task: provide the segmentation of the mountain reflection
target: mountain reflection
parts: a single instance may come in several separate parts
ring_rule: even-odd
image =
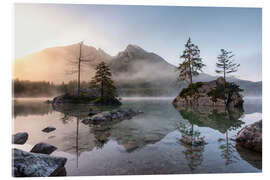
[[[53,112],[53,110],[50,104],[47,104],[43,102],[37,101],[14,101],[13,104],[13,115],[15,119],[17,116],[21,116],[38,115],[45,115],[49,114]]]
[[[136,103],[136,107],[133,107],[133,103],[126,102],[122,108],[131,108],[137,110],[145,110],[145,113],[136,116],[129,120],[117,121],[111,121],[107,123],[100,125],[89,124],[89,125],[84,124],[81,122],[87,115],[90,108],[98,112],[106,110],[112,110],[114,107],[90,106],[84,105],[78,106],[70,105],[54,106],[53,108],[54,110],[62,113],[62,119],[63,124],[67,124],[72,121],[79,119],[79,138],[78,137],[79,154],[83,151],[91,151],[94,147],[98,149],[102,149],[108,141],[113,140],[123,147],[120,151],[131,153],[131,152],[139,150],[147,145],[156,143],[165,137],[169,133],[176,129],[175,123],[176,125],[177,118],[174,118],[173,116],[179,117],[170,103],[166,102],[162,102],[156,101],[153,106],[153,102],[144,102],[139,105],[140,101]],[[171,121],[166,120],[166,117],[170,117],[169,114],[176,121],[170,120]],[[80,131],[88,127],[88,135],[85,133]],[[75,135],[71,134],[66,136],[72,137]],[[76,153],[75,148],[72,152]],[[85,138],[86,135],[90,138]],[[85,145],[90,144],[89,147]],[[80,135],[84,133],[84,136]],[[76,138],[74,136],[74,141]]]
[[[95,175],[96,168],[102,167],[105,171],[110,168],[124,167],[132,169],[136,167],[139,172],[144,171],[148,168],[157,172],[163,173],[162,169],[163,165],[169,169],[174,173],[191,173],[211,172],[216,167],[221,167],[223,173],[232,167],[232,172],[238,171],[234,167],[250,164],[247,168],[257,171],[261,168],[261,155],[251,154],[240,147],[235,146],[234,136],[246,120],[248,116],[243,116],[244,121],[241,121],[242,111],[238,111],[226,112],[222,109],[215,109],[207,107],[200,108],[184,107],[176,110],[171,103],[171,99],[133,99],[131,100],[123,99],[123,104],[120,108],[125,109],[129,108],[145,112],[128,120],[118,121],[111,121],[102,125],[84,124],[83,121],[87,116],[90,108],[98,112],[112,110],[114,107],[108,107],[85,105],[69,105],[55,106],[41,102],[19,101],[14,104],[14,110],[15,132],[25,131],[30,133],[28,145],[34,145],[40,142],[45,142],[55,146],[59,149],[55,153],[64,153],[73,158],[68,162],[69,166],[81,172],[84,171],[87,175],[92,170]],[[245,113],[259,112],[258,117],[262,106],[247,100],[244,104]],[[203,139],[202,143],[196,143],[193,141],[191,144],[181,141],[184,132],[195,141]],[[48,126],[55,126],[57,130],[47,134],[41,131]],[[104,162],[103,153],[106,157],[106,153],[112,153],[113,157],[109,155],[106,163]],[[130,158],[128,163],[125,161],[119,161],[118,157]],[[241,172],[247,169],[240,169]]]

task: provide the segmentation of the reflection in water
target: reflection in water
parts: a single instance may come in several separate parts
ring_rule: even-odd
[[[220,143],[221,157],[226,161],[225,164],[228,165],[239,160],[235,153],[235,145],[231,141],[228,134],[230,131],[238,129],[244,122],[238,119],[243,115],[243,111],[238,109],[230,110],[232,111],[227,111],[223,108],[218,109],[216,108],[214,109],[210,107],[195,107],[197,108],[189,107],[181,107],[178,109],[181,115],[184,119],[188,120],[191,125],[191,129],[189,131],[181,129],[180,131],[183,133],[188,134],[192,136],[197,136],[197,140],[200,136],[200,132],[194,130],[194,124],[200,127],[209,127],[213,129],[217,130],[225,135],[225,139],[221,138],[217,140]],[[190,145],[185,152],[185,154],[188,154],[187,159],[188,160],[192,170],[201,163],[202,157],[203,145],[199,146],[194,152],[194,158],[189,158],[189,156],[193,157],[193,152],[192,145]],[[194,159],[197,161],[194,164]]]
[[[187,145],[189,144],[182,143],[182,145],[187,149],[183,151],[183,152],[187,161],[188,161],[188,165],[192,173],[194,173],[194,171],[196,168],[196,167],[200,166],[203,160],[204,144],[195,146],[193,145]]]
[[[16,119],[17,116],[21,116],[38,115],[47,115],[51,113],[52,113],[53,110],[51,105],[49,104],[44,103],[39,101],[13,101],[13,115]]]
[[[92,125],[94,124],[84,125],[83,123],[83,127],[89,127],[89,131],[94,137],[93,143],[95,148],[101,149],[110,139],[115,140],[119,144],[123,146],[123,150],[130,153],[140,149],[144,147],[149,144],[153,144],[159,141],[163,138],[169,133],[175,130],[176,128],[175,124],[177,119],[172,117],[175,121],[163,119],[167,116],[173,115],[175,110],[171,108],[171,104],[166,101],[157,103],[153,106],[152,102],[139,101],[134,105],[133,101],[129,102],[128,100],[122,108],[132,108],[136,110],[142,110],[145,112],[143,114],[136,116],[136,121],[133,119],[121,121],[111,121],[108,123],[100,125]],[[64,124],[68,120],[72,120],[76,117],[78,117],[78,113],[80,113],[80,121],[86,117],[90,108],[98,112],[106,110],[111,110],[115,107],[90,106],[83,105],[75,108],[71,105],[63,105],[55,107],[53,109],[62,113],[64,117],[62,119]],[[86,151],[88,149],[82,148]],[[161,113],[164,116],[160,116]]]
[[[194,130],[194,124],[192,121],[193,118],[191,118],[191,123],[190,127],[186,126],[185,124],[179,123],[178,129],[181,133],[182,135],[181,139],[181,143],[185,149],[183,152],[187,161],[188,161],[188,165],[192,173],[193,173],[197,166],[201,165],[201,164],[203,160],[203,154],[205,142],[204,141],[204,137],[201,137],[200,134],[201,134],[198,130]]]
[[[261,171],[262,167],[262,154],[257,152],[251,151],[242,147],[238,145],[236,145],[236,149],[237,151],[240,155],[240,157],[246,161],[254,167],[260,169]]]
[[[200,109],[185,108],[176,110],[172,105],[170,100],[138,100],[123,100],[123,106],[120,108],[131,108],[135,110],[141,110],[145,112],[129,120],[120,121],[113,121],[108,124],[99,125],[83,124],[82,121],[87,115],[90,108],[98,112],[101,111],[114,109],[111,107],[100,107],[81,105],[67,105],[54,107],[50,104],[30,102],[24,102],[20,104],[14,104],[14,132],[25,131],[29,132],[29,139],[27,143],[32,146],[41,141],[57,146],[58,150],[55,154],[60,153],[69,158],[66,166],[67,170],[67,175],[94,175],[117,174],[134,174],[173,173],[177,174],[182,173],[228,172],[259,172],[261,161],[258,155],[254,155],[257,159],[252,159],[241,149],[236,149],[235,144],[231,137],[242,127],[246,116],[240,118],[244,112],[235,112],[225,113],[221,110],[217,109],[204,108]],[[197,141],[204,137],[205,143],[189,145],[185,143],[179,142],[179,138],[184,132],[190,135]],[[42,133],[42,129],[48,126],[55,126],[57,130],[48,134]],[[247,112],[256,112],[257,104],[248,103],[247,108],[251,108]]]
[[[223,109],[224,108],[218,109],[214,109],[210,107],[195,107],[197,108],[189,107],[180,107],[182,108],[178,108],[178,110],[183,118],[189,121],[190,124],[194,124],[200,127],[209,127],[213,129],[217,130],[222,133],[226,133],[227,130],[231,130],[239,128],[244,122],[238,119],[243,115],[243,111],[235,109],[236,110],[228,112]]]

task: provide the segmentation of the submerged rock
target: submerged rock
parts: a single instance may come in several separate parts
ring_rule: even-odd
[[[46,143],[39,143],[37,144],[32,148],[30,152],[37,153],[46,154],[50,154],[58,148],[54,146]]]
[[[41,131],[48,133],[52,131],[56,130],[56,128],[51,126],[49,126],[45,128]]]
[[[12,143],[15,144],[25,144],[26,140],[27,142],[28,137],[28,133],[26,132],[19,132],[21,133],[17,133],[12,136]]]
[[[244,147],[251,150],[259,152],[262,152],[262,120],[259,121],[254,123],[250,125],[246,126],[237,133],[236,142],[243,147]]]
[[[67,159],[63,157],[56,157],[43,154],[40,154],[23,151],[15,148],[16,149],[13,149],[13,165],[12,169],[13,173],[13,176],[18,177],[40,177],[55,176],[62,175],[59,173],[63,173],[63,169]]]
[[[224,90],[225,82],[224,78],[220,77],[216,80],[215,80],[208,82],[198,82],[192,85],[192,89],[190,86],[186,88],[182,89],[182,90],[179,94],[173,101],[173,105],[176,107],[184,106],[188,105],[197,106],[203,106],[222,107],[235,108],[233,107],[243,108],[243,102],[244,102],[242,97],[239,93],[240,89],[236,87],[236,85],[235,84],[226,82],[226,86],[231,86],[230,91],[227,96],[227,98],[224,94]]]

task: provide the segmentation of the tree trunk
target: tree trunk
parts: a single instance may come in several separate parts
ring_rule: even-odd
[[[228,96],[227,98],[226,95],[226,75],[225,62],[224,64],[224,70],[223,68],[224,72],[224,82],[225,80],[224,87],[224,94],[225,98],[224,102],[225,106],[225,113],[227,109]]]
[[[79,150],[79,146],[78,148],[79,144],[78,142],[79,140],[79,120],[80,114],[79,112],[79,117],[77,117],[77,122],[76,137],[76,149],[77,163],[77,167],[78,169],[78,164]]]
[[[189,56],[189,70],[190,82],[191,88],[193,84],[192,79],[192,73],[191,64],[191,60]]]
[[[79,97],[80,95],[80,71],[81,57],[81,53],[82,41],[80,44],[80,49],[79,53],[80,51],[79,55],[78,70],[78,75],[77,90],[78,91],[77,94]]]
[[[101,86],[101,98],[103,101],[104,91],[104,84],[102,79]]]

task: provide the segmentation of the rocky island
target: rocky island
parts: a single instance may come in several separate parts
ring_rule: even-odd
[[[183,88],[181,92],[179,94],[173,101],[173,105],[176,107],[187,106],[187,105],[194,106],[203,106],[222,107],[226,107],[230,109],[235,108],[243,108],[243,103],[244,101],[242,96],[239,92],[242,90],[235,84],[226,82],[223,77],[220,77],[215,80],[208,82],[198,82],[188,86],[187,88]],[[226,87],[225,93],[224,94],[224,89],[225,85]],[[227,96],[224,95],[226,94]]]
[[[55,97],[51,102],[53,105],[70,104],[85,104],[102,105],[117,105],[115,106],[121,105],[121,102],[115,97],[105,98],[102,100],[101,100],[99,95],[92,94],[86,95],[79,95],[81,96],[74,95],[67,93],[66,94]]]

